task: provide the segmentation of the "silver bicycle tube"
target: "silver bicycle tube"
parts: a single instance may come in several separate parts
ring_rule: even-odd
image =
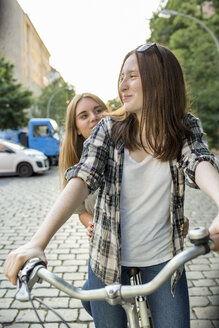
[[[141,322],[141,328],[149,328],[151,327],[149,319],[148,311],[147,300],[145,296],[139,296],[135,297],[136,303],[136,308],[138,304],[139,312],[139,314]],[[135,285],[142,285],[141,273],[139,268],[135,267],[133,267],[128,270],[128,274],[130,278],[130,282],[132,286]]]
[[[42,268],[38,270],[37,274],[38,276],[72,297],[83,300],[99,300],[116,299],[122,298],[123,300],[134,297],[147,295],[152,293],[165,283],[178,268],[185,263],[190,260],[198,256],[206,253],[205,246],[194,246],[188,249],[177,255],[161,270],[153,280],[146,284],[133,286],[116,284],[110,285],[105,288],[90,290],[82,290],[71,285],[62,279],[46,269]],[[214,244],[210,239],[209,244],[210,248],[213,249]],[[106,288],[107,288],[111,291],[107,292]]]
[[[161,287],[172,275],[180,266],[185,264],[186,262],[206,253],[206,248],[203,244],[199,246],[194,246],[180,253],[170,260],[166,265],[157,275],[153,280],[146,284],[133,286],[129,286],[123,285],[121,288],[121,297],[124,299],[137,296],[141,296],[148,295],[152,293]],[[214,243],[210,240],[208,244],[211,250],[214,246]]]
[[[42,279],[48,282],[52,285],[54,286],[65,293],[77,299],[90,301],[91,300],[106,300],[108,296],[105,288],[98,289],[92,290],[83,290],[75,287],[71,285],[62,279],[46,269],[43,268],[38,271],[37,275]]]
[[[139,323],[139,319],[137,313],[136,304],[134,299],[133,298],[133,302],[125,302],[121,304],[125,311],[127,316],[127,318],[129,325],[130,328],[140,328]]]

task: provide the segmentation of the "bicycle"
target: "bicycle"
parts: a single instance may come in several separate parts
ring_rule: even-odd
[[[39,259],[32,259],[28,261],[20,271],[18,275],[18,291],[15,299],[22,301],[30,300],[31,303],[42,327],[45,327],[42,322],[33,303],[33,300],[31,296],[31,291],[35,283],[45,280],[68,295],[77,299],[89,301],[104,300],[112,305],[121,304],[126,312],[129,328],[151,328],[151,322],[148,316],[146,302],[146,296],[152,293],[161,287],[181,265],[201,255],[206,254],[212,250],[219,248],[219,235],[214,235],[214,241],[210,239],[208,230],[203,227],[201,227],[190,230],[188,236],[190,240],[194,245],[177,255],[167,263],[165,267],[161,270],[153,280],[145,284],[141,284],[141,280],[138,269],[134,268],[130,269],[130,276],[132,280],[131,285],[122,285],[118,283],[113,284],[100,289],[90,290],[84,290],[76,288],[46,269],[46,264]],[[38,301],[56,314],[67,327],[71,327],[68,324],[55,310],[48,306],[40,300],[34,297],[34,299]]]

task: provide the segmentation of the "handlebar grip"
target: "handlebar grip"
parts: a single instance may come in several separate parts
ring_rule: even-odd
[[[194,245],[198,245],[207,244],[209,240],[209,232],[207,228],[203,227],[196,227],[198,228],[190,229],[188,235],[189,239]],[[209,250],[210,252],[210,249]]]

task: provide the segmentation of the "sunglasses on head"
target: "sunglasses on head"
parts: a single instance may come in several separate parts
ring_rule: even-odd
[[[156,43],[147,43],[149,44],[145,44],[138,47],[136,51],[139,52],[144,52],[151,48],[156,46]]]
[[[147,43],[149,44],[145,44],[140,46],[136,49],[136,52],[141,52],[139,53],[145,52],[149,49],[153,48],[154,47],[155,52],[159,58],[162,65],[162,66],[164,65],[163,62],[163,58],[160,52],[158,47],[157,47],[156,43]]]

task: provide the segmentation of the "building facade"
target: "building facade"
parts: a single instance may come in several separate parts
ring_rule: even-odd
[[[48,84],[49,72],[51,71],[51,67],[49,63],[50,54],[27,15],[24,12],[16,0],[0,0],[0,56],[3,56],[14,65],[14,78],[25,87],[33,91],[34,95],[36,96],[40,95],[41,89]]]

